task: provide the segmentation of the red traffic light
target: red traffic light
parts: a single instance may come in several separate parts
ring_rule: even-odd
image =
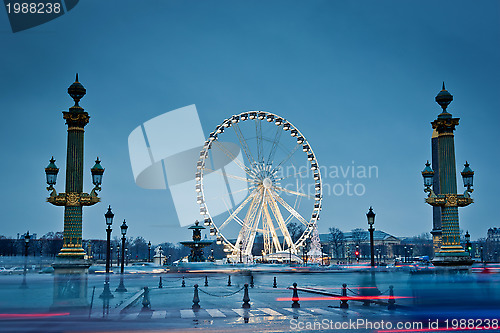
[[[356,251],[355,254],[357,256],[359,256],[359,251]]]

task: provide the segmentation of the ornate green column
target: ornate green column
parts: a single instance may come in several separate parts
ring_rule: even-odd
[[[86,254],[82,246],[82,207],[96,204],[100,199],[97,195],[97,191],[100,191],[100,187],[104,170],[100,164],[99,158],[91,171],[95,187],[90,194],[83,192],[84,133],[84,128],[89,122],[90,117],[79,104],[80,99],[86,94],[86,90],[78,80],[78,73],[75,81],[68,89],[68,93],[73,99],[75,103],[69,110],[63,112],[63,118],[66,122],[68,135],[67,136],[66,177],[65,193],[57,193],[54,188],[57,174],[59,170],[55,164],[55,160],[52,158],[49,165],[46,169],[48,189],[51,193],[47,201],[56,206],[64,206],[64,217],[63,246],[54,263],[54,299],[53,308],[81,309],[88,307],[87,292],[87,275],[90,264],[86,258]]]
[[[464,250],[460,243],[459,219],[458,208],[466,206],[474,201],[469,197],[467,190],[464,194],[457,194],[456,163],[455,158],[454,135],[455,126],[459,125],[459,118],[453,118],[451,114],[447,112],[447,107],[454,98],[445,88],[443,82],[443,88],[436,97],[436,101],[442,108],[442,113],[438,115],[437,119],[432,122],[432,127],[437,133],[437,172],[433,177],[439,177],[439,189],[436,185],[433,189],[439,192],[437,193],[429,189],[429,196],[426,200],[427,203],[435,207],[441,207],[441,227],[442,233],[440,250],[435,255],[433,264],[437,266],[458,266],[471,265],[472,263],[469,253]],[[426,169],[423,173],[433,172]]]
[[[79,258],[83,259],[85,252],[82,246],[82,207],[79,203],[79,199],[83,190],[83,169],[84,147],[84,128],[88,123],[90,117],[79,104],[80,99],[85,95],[86,91],[82,84],[78,82],[78,76],[75,82],[68,89],[68,94],[75,100],[75,105],[69,109],[69,112],[63,112],[63,117],[68,125],[66,171],[66,189],[67,199],[64,215],[64,240],[63,247],[58,256],[65,257]]]

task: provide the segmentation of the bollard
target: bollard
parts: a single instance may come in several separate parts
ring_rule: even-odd
[[[250,275],[250,287],[253,288],[254,288],[254,279],[253,275]]]
[[[163,288],[162,282],[162,278],[160,275],[158,288],[161,288],[159,289]]]
[[[273,288],[277,288],[277,281],[276,277],[274,277]]]
[[[293,302],[291,307],[294,308],[300,308],[299,299],[297,289],[297,283],[293,283],[293,293],[292,300]]]
[[[347,284],[344,283],[342,286],[342,296],[341,301],[340,308],[344,309],[348,309],[349,307],[347,299]]]
[[[185,283],[184,276],[182,278],[182,282],[181,287],[185,287]]]
[[[251,305],[249,303],[250,300],[249,295],[248,288],[248,284],[245,284],[244,287],[244,294],[242,308],[246,308],[247,309],[251,307]]]
[[[196,311],[199,309],[200,309],[199,301],[200,303],[200,301],[198,293],[198,286],[196,283],[194,286],[194,293],[192,309]]]
[[[208,282],[208,278],[209,277],[205,276],[205,281],[204,285],[205,287],[209,286]]]
[[[149,290],[147,286],[143,287],[144,291],[142,303],[143,307],[141,311],[146,311],[150,310],[151,305],[150,303],[149,294]]]
[[[388,310],[395,310],[396,306],[395,305],[395,301],[393,287],[391,284],[389,287],[389,295],[388,306]]]
[[[229,274],[228,278],[228,282],[227,286],[231,286],[231,277]]]

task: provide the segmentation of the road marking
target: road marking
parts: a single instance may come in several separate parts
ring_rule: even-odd
[[[250,309],[247,309],[240,308],[236,309],[231,309],[235,312],[242,317],[244,317],[246,315],[250,316],[254,316],[254,314],[250,312]]]
[[[225,317],[227,316],[218,309],[205,309],[209,314],[212,317]]]
[[[310,311],[315,314],[326,315],[335,315],[335,313],[329,311],[323,310],[325,309],[313,308],[306,308],[303,310],[307,310]]]
[[[133,320],[137,319],[137,318],[139,314],[140,313],[130,313],[132,314],[128,314],[123,317],[122,320]]]
[[[330,310],[338,313],[344,315],[353,315],[360,316],[360,313],[349,309],[333,308],[329,308]]]
[[[284,315],[270,308],[259,308],[257,309],[272,316],[282,316]]]
[[[181,318],[194,318],[196,316],[193,310],[192,309],[188,309],[186,310],[180,310]]]
[[[151,317],[151,319],[162,319],[166,317],[166,311],[154,311]]]
[[[284,310],[292,312],[294,314],[302,315],[303,316],[312,316],[312,314],[304,311],[292,308],[283,308]]]

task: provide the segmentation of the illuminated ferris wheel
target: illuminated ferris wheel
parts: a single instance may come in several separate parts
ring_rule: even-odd
[[[247,261],[252,261],[255,244],[262,242],[262,255],[282,252],[297,254],[313,230],[321,212],[322,190],[321,175],[316,157],[307,139],[296,127],[282,117],[268,112],[258,111],[248,111],[231,117],[225,120],[210,134],[201,151],[197,165],[196,180],[197,201],[200,206],[200,213],[204,218],[204,224],[210,227],[210,234],[216,238],[218,244],[223,244],[229,259],[237,261],[243,257]],[[230,159],[232,167],[220,167],[220,158]],[[210,213],[211,209],[216,213],[213,217]]]

